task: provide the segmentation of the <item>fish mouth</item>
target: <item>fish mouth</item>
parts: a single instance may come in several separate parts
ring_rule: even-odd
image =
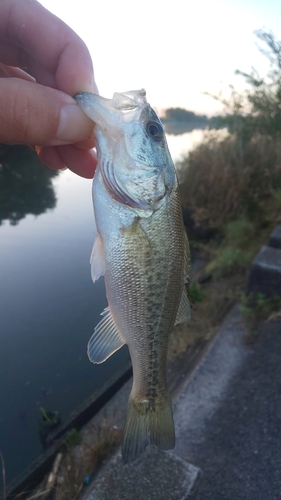
[[[87,92],[83,92],[76,94],[75,99],[78,104],[89,118],[93,120],[98,125],[109,133],[111,128],[116,130],[122,128],[122,123],[128,123],[138,118],[143,108],[147,106],[146,93],[144,89],[135,91],[131,91],[120,93],[117,92],[113,94],[113,98],[109,99],[102,97],[99,95]]]

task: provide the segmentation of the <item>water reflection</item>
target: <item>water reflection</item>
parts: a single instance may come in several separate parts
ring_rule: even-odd
[[[198,122],[194,121],[190,122],[171,121],[164,121],[164,126],[165,130],[168,135],[174,135],[176,136],[188,133],[190,133],[195,130],[205,130],[211,126],[215,126],[213,125],[215,124],[206,119],[206,122],[201,123],[203,122],[198,121]]]
[[[31,150],[31,166],[27,165],[19,182],[14,182],[15,192],[11,189],[1,196],[1,210],[5,219],[0,227],[0,424],[0,449],[5,459],[6,477],[8,482],[22,471],[41,451],[38,430],[38,421],[41,415],[40,406],[49,411],[59,411],[63,420],[120,367],[128,361],[128,353],[124,348],[102,365],[96,366],[89,362],[86,351],[87,343],[100,319],[100,314],[107,304],[102,277],[95,285],[91,282],[89,259],[93,242],[93,214],[91,194],[91,181],[80,177],[67,170],[56,175],[52,170],[42,174],[43,165],[36,165]],[[16,211],[22,216],[16,219],[18,224],[13,225],[14,201],[18,204],[20,199],[25,200]],[[22,174],[23,156],[19,155],[18,170],[12,166],[13,171]],[[9,211],[3,204],[10,202]],[[22,190],[27,189],[26,198]],[[33,177],[29,183],[27,176]]]
[[[198,144],[202,141],[205,131],[201,129],[196,129],[191,132],[184,133],[180,135],[171,135],[167,134],[167,140],[170,152],[173,159],[176,164],[179,161],[190,151]]]
[[[28,214],[38,215],[43,213],[48,209],[53,209],[56,204],[56,198],[51,180],[58,175],[57,171],[45,167],[39,160],[35,152],[26,146],[16,146],[0,145],[0,226],[4,220],[9,220],[11,225],[15,225]]]

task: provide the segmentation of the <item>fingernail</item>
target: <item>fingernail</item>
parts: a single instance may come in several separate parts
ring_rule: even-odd
[[[60,114],[60,119],[59,126],[57,132],[57,138],[52,145],[57,145],[68,144],[78,142],[83,140],[87,138],[91,129],[92,122],[89,119],[81,109],[76,103],[64,105],[61,109]]]
[[[92,78],[90,82],[86,85],[84,84],[79,91],[80,92],[90,92],[95,94],[99,94],[99,91],[97,85],[95,81],[94,76],[92,76]]]

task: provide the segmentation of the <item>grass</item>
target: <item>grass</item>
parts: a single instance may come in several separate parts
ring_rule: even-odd
[[[79,432],[74,430],[72,435],[68,437],[64,444],[62,449],[55,459],[51,473],[47,475],[36,492],[29,496],[27,500],[32,500],[38,498],[45,500],[76,500],[80,494],[81,491],[95,473],[97,469],[108,455],[121,443],[122,435],[122,429],[116,428],[105,421],[102,424],[97,426],[92,423],[92,428],[90,433],[91,439],[87,438],[83,439]]]
[[[202,229],[201,234],[206,230],[212,230],[213,238],[204,245],[196,240],[196,253],[199,247],[206,264],[200,275],[192,279],[189,289],[192,317],[188,325],[178,327],[171,339],[169,355],[172,359],[183,354],[186,348],[199,340],[207,340],[215,333],[223,316],[233,302],[242,299],[244,316],[249,331],[254,331],[261,320],[266,318],[279,304],[278,299],[274,300],[260,297],[246,299],[244,294],[248,271],[252,260],[263,244],[267,244],[271,232],[281,221],[281,133],[270,134],[257,128],[240,130],[236,127],[228,130],[207,132],[203,141],[180,162],[179,166],[181,182],[180,188],[182,203],[192,215],[195,225]],[[243,122],[242,114],[239,121]],[[204,281],[204,286],[198,283]]]
[[[188,293],[189,300],[191,304],[198,302],[202,302],[202,301],[204,298],[203,287],[199,284],[195,282],[191,282],[189,286]]]
[[[253,259],[263,244],[266,244],[280,214],[279,210],[281,198],[281,190],[276,190],[260,218],[256,217],[251,219],[249,215],[242,214],[236,219],[230,220],[221,226],[216,238],[204,244],[195,241],[195,253],[200,252],[205,265],[190,284],[188,293],[191,306],[191,321],[186,325],[179,325],[170,339],[169,352],[169,358],[174,359],[183,355],[187,349],[199,342],[206,342],[215,335],[224,316],[234,303],[242,300],[243,308],[243,315],[246,323],[247,337],[246,342],[254,341],[254,334],[260,321],[266,319],[272,311],[278,309],[278,299],[268,299],[264,297],[245,299],[245,292],[249,268]],[[191,256],[194,246],[191,242]],[[204,276],[204,284],[199,283]]]
[[[225,225],[219,239],[200,246],[206,263],[204,267],[190,284],[188,294],[191,306],[191,318],[188,324],[178,325],[171,337],[169,345],[169,358],[173,360],[185,354],[186,350],[200,342],[207,342],[216,334],[223,318],[234,303],[241,302],[243,316],[246,328],[246,343],[254,342],[259,323],[269,318],[272,313],[281,310],[281,297],[277,296],[271,298],[261,294],[245,296],[245,292],[250,264],[262,245],[267,243],[271,231],[268,227],[256,233],[254,225],[247,220],[240,218]],[[205,276],[209,277],[203,285],[198,282]],[[196,253],[200,245],[196,244]]]
[[[79,446],[76,445],[73,449],[68,447],[63,459],[59,475],[55,487],[53,500],[75,500],[86,483],[88,477],[91,477],[102,462],[115,447],[121,443],[122,430],[105,424],[97,427],[93,423],[95,438],[94,442],[89,443],[85,440],[81,442]]]
[[[241,151],[240,137],[236,134],[227,134],[223,136],[218,132],[213,131],[206,134],[203,142],[187,155],[179,165],[182,182],[180,187],[183,206],[193,209],[195,223],[207,228],[212,228],[220,231],[228,223],[243,217],[254,223],[266,223],[270,212],[270,222],[274,218],[280,221],[280,214],[281,200],[280,196],[281,182],[281,140],[269,136],[255,135],[243,145],[243,155]],[[269,209],[273,205],[277,206],[272,212]]]
[[[192,319],[185,332],[178,330],[174,336],[170,350],[172,357],[184,351],[185,347],[197,339],[210,336],[221,319],[221,311],[227,310],[228,304],[238,299],[244,291],[249,267],[251,262],[263,244],[267,244],[270,233],[281,221],[281,135],[256,132],[244,136],[238,131],[227,132],[209,131],[202,142],[182,160],[179,166],[181,174],[181,182],[180,189],[183,206],[191,211],[194,223],[203,229],[212,229],[215,237],[205,245],[196,242],[207,263],[203,271],[210,281],[203,287],[199,287],[198,283],[191,283],[189,292],[192,308]],[[249,299],[244,317],[264,318],[274,305],[264,297],[259,303],[260,315],[255,312],[256,308]],[[258,322],[253,321],[254,329]]]
[[[219,238],[210,243],[205,250],[209,257],[209,262],[206,268],[206,272],[212,273],[215,277],[230,276],[234,272],[246,270],[249,266],[253,258],[260,248],[261,244],[266,241],[272,228],[262,229],[244,216],[240,217],[225,224],[221,229]]]
[[[242,308],[242,312],[247,329],[246,342],[249,343],[253,343],[258,335],[258,327],[261,322],[267,319],[275,317],[281,315],[281,295],[276,295],[272,297],[268,297],[261,293],[257,294],[249,294],[247,297],[244,293],[241,298]]]
[[[224,278],[213,279],[205,285],[200,285],[193,283],[191,288],[192,292],[190,297],[191,307],[191,319],[187,324],[179,325],[176,328],[170,339],[168,356],[172,361],[185,353],[188,348],[195,345],[200,341],[206,342],[210,340],[216,333],[223,318],[230,308],[239,298],[241,294],[241,290],[245,285],[246,280],[245,273],[238,273],[226,279]]]

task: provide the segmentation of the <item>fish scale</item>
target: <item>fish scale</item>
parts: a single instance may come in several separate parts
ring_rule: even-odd
[[[128,406],[122,448],[122,452],[125,463],[137,459],[149,442],[164,450],[173,448],[175,439],[171,402],[167,391],[166,366],[169,337],[175,325],[188,320],[189,306],[185,286],[189,263],[188,243],[184,230],[175,169],[170,156],[161,122],[146,100],[144,90],[116,94],[110,99],[87,93],[82,93],[75,97],[81,108],[94,120],[98,155],[98,165],[93,184],[93,193],[96,233],[91,259],[92,276],[94,281],[104,274],[108,305],[88,344],[89,359],[95,363],[101,363],[126,343],[129,349],[133,370],[133,384]]]

